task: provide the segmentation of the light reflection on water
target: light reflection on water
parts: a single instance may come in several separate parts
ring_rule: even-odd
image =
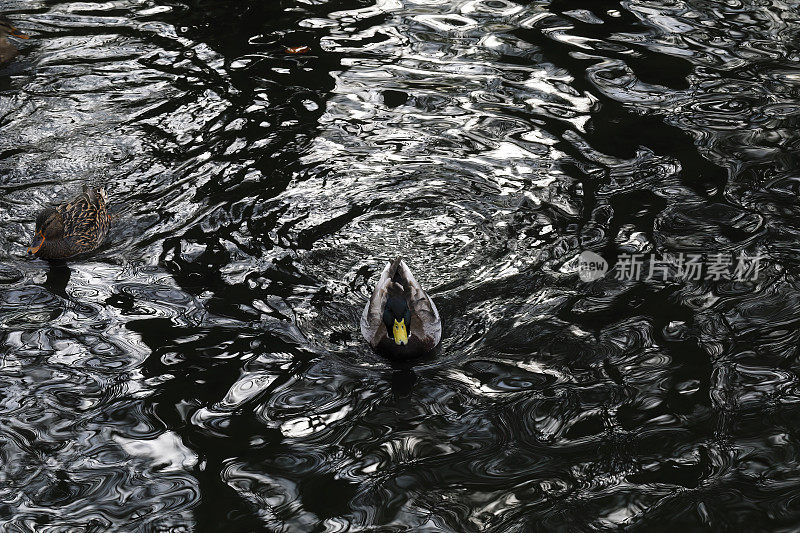
[[[0,339],[0,458],[0,520],[8,531],[443,531],[724,530],[739,527],[779,529],[796,525],[797,284],[797,214],[798,6],[777,0],[754,5],[706,2],[511,2],[506,0],[265,2],[133,1],[82,3],[5,0],[0,8],[35,38],[20,44],[24,54],[0,72]],[[394,368],[368,351],[357,330],[358,316],[384,262],[402,253],[446,317],[442,350],[413,368]],[[766,269],[757,283],[604,280],[583,285],[574,269],[575,257],[589,248],[613,263],[620,252],[745,252],[766,257]],[[24,257],[36,212],[47,202],[68,197],[84,184],[107,185],[119,221],[100,251],[87,261],[51,267]],[[308,54],[287,54],[285,48],[304,45]]]

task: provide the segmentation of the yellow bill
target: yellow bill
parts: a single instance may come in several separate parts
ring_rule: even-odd
[[[406,326],[403,318],[399,323],[395,318],[393,325],[393,335],[395,343],[399,345],[404,345],[408,343],[408,336]]]
[[[30,254],[36,254],[41,248],[44,243],[45,239],[44,235],[40,233],[37,233],[34,238],[34,243],[26,250]]]
[[[26,35],[16,28],[15,27],[11,27],[12,33],[11,31],[10,35],[17,38],[24,39],[26,40],[30,38],[30,36]]]

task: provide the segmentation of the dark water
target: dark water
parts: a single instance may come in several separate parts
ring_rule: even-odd
[[[355,532],[796,531],[800,526],[800,362],[800,282],[798,278],[800,65],[800,4],[776,0],[660,1],[357,0],[119,0],[93,3],[50,0],[0,0],[0,7],[34,38],[19,45],[24,53],[0,75],[0,523],[8,532]],[[442,352],[411,369],[396,369],[369,352],[358,331],[358,316],[384,262],[402,253],[446,318]],[[58,268],[24,256],[37,211],[49,202],[66,199],[86,184],[107,185],[118,219],[107,244],[93,257]],[[578,279],[576,257],[592,249],[613,264],[625,253],[720,253],[764,256],[758,280],[617,280],[613,274],[590,284]],[[285,47],[309,45],[308,54],[286,54]]]

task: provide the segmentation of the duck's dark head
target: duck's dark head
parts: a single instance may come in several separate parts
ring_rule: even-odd
[[[19,38],[28,40],[29,36],[23,33],[14,26],[8,18],[4,16],[0,16],[0,38],[4,37],[8,35]]]
[[[51,207],[44,210],[37,216],[35,234],[31,245],[27,251],[31,254],[35,254],[40,250],[46,239],[56,239],[62,237],[64,231],[62,218],[60,214],[56,209]]]
[[[386,327],[388,336],[393,339],[396,345],[404,345],[408,344],[408,338],[411,316],[411,311],[408,305],[402,285],[398,283],[390,282],[388,289],[388,296],[385,308],[383,314],[383,321]]]

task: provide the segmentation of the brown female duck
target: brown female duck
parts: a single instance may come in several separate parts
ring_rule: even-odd
[[[1,66],[11,61],[19,52],[7,39],[7,35],[23,39],[28,39],[29,37],[21,32],[12,25],[9,19],[3,16],[0,16],[0,66]]]
[[[106,237],[111,221],[111,216],[108,210],[108,199],[106,191],[102,188],[98,189],[84,187],[84,193],[74,200],[55,207],[46,208],[37,217],[35,234],[28,252],[39,258],[50,260],[67,258],[96,249]]]

